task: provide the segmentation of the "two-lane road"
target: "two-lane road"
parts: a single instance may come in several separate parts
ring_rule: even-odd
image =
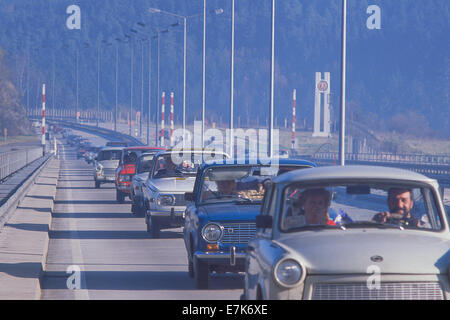
[[[170,300],[213,299],[239,299],[243,285],[243,275],[214,275],[211,282],[211,290],[196,290],[192,279],[188,277],[186,256],[181,228],[163,231],[161,239],[152,239],[148,236],[143,218],[138,218],[131,214],[129,201],[124,204],[118,204],[115,200],[114,184],[106,184],[95,190],[93,176],[93,167],[80,160],[76,160],[75,149],[60,144],[61,168],[56,197],[45,274],[41,284],[42,290],[41,299],[166,299]],[[71,265],[72,270],[80,270],[80,289],[68,289],[68,282],[73,286],[77,285],[76,272],[66,272]]]

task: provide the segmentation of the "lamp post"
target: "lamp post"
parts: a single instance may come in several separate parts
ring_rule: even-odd
[[[234,15],[235,11],[234,4],[234,0],[232,0],[232,8],[231,31],[231,52],[230,75],[230,151],[229,153],[231,158],[233,158],[234,150],[234,137],[233,133],[234,125],[234,39],[234,30],[235,26]]]
[[[183,107],[182,118],[183,140],[183,146],[185,140],[186,118],[186,70],[187,62],[186,64],[187,46],[187,19],[201,15],[201,13],[189,16],[185,16],[155,8],[149,8],[149,13],[158,13],[173,16],[178,18],[183,19]],[[219,8],[211,11],[211,12],[218,15],[223,13],[223,9]],[[204,100],[204,84],[203,86],[203,102]],[[203,124],[202,126],[202,142],[203,140]],[[206,27],[204,22],[204,37],[205,35],[205,29]],[[204,6],[204,17],[206,13],[205,9],[206,6]],[[179,24],[174,24],[171,26],[175,26]],[[203,106],[202,110],[204,110],[204,101]],[[204,119],[204,114],[201,118]],[[202,51],[205,52],[205,50]]]
[[[346,80],[346,13],[347,9],[346,0],[342,0],[342,30],[341,47],[342,51],[341,55],[341,97],[340,120],[339,147],[339,161],[341,166],[345,166],[345,102]]]
[[[269,125],[269,157],[272,158],[273,156],[273,120],[274,98],[274,43],[275,37],[274,33],[275,19],[275,0],[272,0],[272,10],[271,33],[271,68],[270,91],[270,102]]]

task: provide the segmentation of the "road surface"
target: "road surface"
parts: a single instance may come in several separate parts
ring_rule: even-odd
[[[162,239],[152,239],[147,235],[144,219],[131,215],[131,205],[129,201],[124,204],[118,204],[115,199],[114,184],[103,184],[100,189],[94,189],[93,168],[82,160],[76,160],[75,149],[60,144],[59,149],[61,165],[53,216],[48,253],[44,276],[41,285],[42,290],[41,299],[161,299],[172,300],[212,299],[216,300],[229,299],[239,299],[243,286],[243,275],[213,275],[210,290],[195,290],[193,280],[188,275],[187,258],[181,228],[162,231]],[[72,270],[81,270],[79,274]]]

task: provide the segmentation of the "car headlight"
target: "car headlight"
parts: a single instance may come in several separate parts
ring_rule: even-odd
[[[296,261],[292,259],[287,259],[283,260],[280,260],[277,264],[274,269],[274,276],[277,282],[281,285],[287,287],[291,287],[296,285],[303,280],[304,276],[304,271],[301,265]]]
[[[205,225],[202,230],[202,236],[204,240],[210,243],[214,243],[219,241],[222,235],[222,229],[218,224],[212,223],[208,223],[210,224]]]
[[[98,172],[102,171],[103,167],[101,164],[98,164],[96,167],[96,171]]]
[[[159,195],[157,199],[157,204],[160,206],[170,206],[174,205],[175,201],[175,199],[173,195]]]

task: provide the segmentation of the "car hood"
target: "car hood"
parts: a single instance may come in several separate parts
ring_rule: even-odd
[[[104,168],[106,168],[111,169],[111,168],[115,169],[117,168],[119,164],[119,160],[103,160],[99,162],[103,167]]]
[[[160,192],[192,192],[194,187],[195,177],[188,177],[186,178],[165,178],[153,179],[149,181],[149,186],[154,189],[158,190]]]
[[[232,204],[228,203],[218,204],[210,204],[202,206],[202,211],[207,215],[209,220],[214,221],[255,221],[257,216],[260,212],[260,205],[254,205],[240,204],[238,205]]]
[[[139,181],[146,180],[148,177],[149,173],[147,172],[142,172],[144,173],[136,174],[133,176],[134,181],[135,180],[141,180]]]
[[[305,265],[308,274],[334,274],[349,273],[366,274],[369,266],[376,265],[380,268],[381,273],[426,274],[447,273],[450,265],[450,239],[447,235],[424,231],[400,230],[369,230],[365,229],[353,230],[336,230],[305,231],[285,236],[277,242],[282,247],[289,252],[295,252],[294,255]],[[382,257],[382,261],[374,262],[371,258],[376,260],[375,256]]]

